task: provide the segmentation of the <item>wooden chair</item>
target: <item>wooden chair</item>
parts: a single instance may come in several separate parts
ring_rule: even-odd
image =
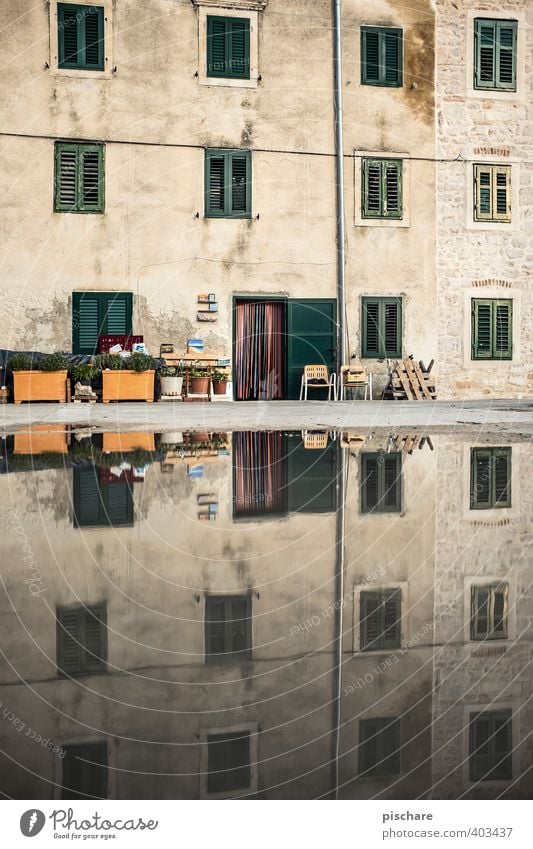
[[[300,400],[308,400],[307,394],[309,389],[320,390],[328,389],[328,402],[333,394],[333,400],[337,400],[336,374],[332,372],[331,376],[326,365],[305,365],[301,380]]]
[[[349,366],[342,366],[340,372],[340,384],[339,388],[340,400],[345,400],[347,389],[355,390],[365,388],[364,400],[367,400],[368,393],[371,401],[373,400],[372,373],[367,373],[364,367],[360,362]]]
[[[328,445],[329,433],[328,431],[322,431],[302,430],[302,439],[305,450],[322,450],[326,449]]]

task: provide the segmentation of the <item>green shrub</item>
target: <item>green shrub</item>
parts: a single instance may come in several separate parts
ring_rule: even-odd
[[[70,362],[61,352],[55,352],[55,353],[48,355],[38,362],[38,369],[44,372],[53,372],[67,370],[70,368]]]
[[[153,370],[155,367],[154,359],[150,355],[141,353],[133,353],[131,357],[123,359],[123,368],[124,368],[138,372],[143,372],[149,370]]]
[[[18,353],[13,355],[8,362],[8,367],[13,371],[22,371],[31,370],[33,367],[37,368],[37,365],[29,354]]]
[[[91,380],[97,376],[100,370],[95,366],[89,363],[74,366],[72,370],[72,376],[75,381],[87,380]]]

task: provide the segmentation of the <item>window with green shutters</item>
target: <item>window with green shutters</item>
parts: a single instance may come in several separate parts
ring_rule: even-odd
[[[231,662],[239,662],[251,659],[252,653],[251,608],[251,599],[250,595],[240,596],[234,596],[206,595],[205,618],[206,661],[210,663]]]
[[[106,741],[82,744],[65,744],[62,748],[66,751],[62,761],[63,767],[62,776],[61,799],[92,799],[98,798],[105,799],[108,795],[108,750]]]
[[[512,300],[486,299],[472,299],[472,359],[477,360],[485,359],[494,360],[501,360],[512,359],[513,346],[512,341],[513,306]]]
[[[246,150],[206,150],[205,157],[205,217],[246,218],[251,217],[251,152]]]
[[[380,359],[391,357],[400,357],[402,352],[402,299],[397,297],[363,297],[362,302],[362,357]]]
[[[482,222],[502,222],[507,223],[511,222],[511,201],[512,197],[511,184],[511,166],[502,166],[474,164],[474,220]]]
[[[73,468],[73,511],[74,527],[80,528],[85,527],[130,527],[134,525],[134,511],[133,492],[130,484],[122,481],[111,483],[100,483],[98,468],[91,467]]]
[[[361,513],[368,513],[401,512],[401,480],[402,464],[400,451],[387,454],[383,453],[365,453],[361,453]]]
[[[509,20],[496,20],[477,18],[474,23],[475,54],[474,65],[474,85],[475,89],[490,90],[516,91],[517,43],[517,21]]]
[[[208,767],[207,790],[208,794],[221,793],[229,793],[250,788],[251,780],[250,731],[207,735],[208,757]]]
[[[207,77],[217,77],[250,79],[250,22],[248,18],[239,18],[216,16],[207,16]]]
[[[402,160],[375,159],[365,158],[362,162],[362,218],[371,218],[402,219],[403,214],[402,195],[402,182],[403,164]]]
[[[403,83],[403,33],[401,29],[374,27],[361,27],[361,84],[370,85],[400,87]]]
[[[58,23],[58,48],[59,52],[58,63],[59,68],[67,68],[98,71],[105,69],[104,34],[104,6],[69,4],[59,3],[57,7]]]
[[[100,335],[132,335],[132,317],[133,295],[129,292],[74,292],[72,296],[73,303],[72,314],[72,336],[73,352],[79,354],[94,354],[98,352],[98,339]]]
[[[485,585],[476,585],[471,588],[471,640],[492,640],[507,639],[508,631],[507,625],[508,607],[508,583],[498,583]]]
[[[74,607],[58,607],[56,611],[57,631],[57,664],[59,673],[64,675],[73,676],[80,674],[100,673],[106,671],[107,657],[106,603],[95,605],[82,605]]]
[[[511,507],[511,466],[512,448],[472,448],[471,455],[470,509],[486,509]]]
[[[359,725],[359,776],[384,776],[398,774],[400,770],[400,719],[396,717],[379,718],[360,720]]]
[[[102,213],[104,209],[104,144],[84,144],[60,142],[55,143],[55,184],[54,211],[59,212],[84,213]]]
[[[361,651],[371,651],[395,649],[399,648],[401,644],[401,589],[372,591],[363,591],[360,595],[360,645]]]
[[[470,714],[469,743],[470,752],[469,761],[469,776],[471,781],[478,781],[512,779],[512,710],[499,710],[497,711],[483,711]]]

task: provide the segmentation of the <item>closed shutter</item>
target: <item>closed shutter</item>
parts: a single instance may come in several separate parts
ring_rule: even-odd
[[[398,774],[400,770],[400,719],[395,717],[387,717],[368,720],[360,720],[359,725],[359,775],[374,775],[378,776]]]
[[[403,35],[402,30],[396,29],[361,27],[361,80],[363,84],[389,86],[401,86],[403,75],[402,69],[403,61]]]
[[[132,318],[133,296],[130,292],[111,293],[105,292],[86,293],[80,292],[73,292],[73,327],[72,336],[74,353],[83,354],[95,354],[98,350],[98,339],[100,335],[132,335]]]
[[[82,659],[84,653],[81,641],[81,608],[62,609],[58,608],[57,613],[57,662],[58,670],[67,675],[73,675],[80,671],[83,665]]]
[[[475,19],[475,59],[474,86],[479,89],[489,89],[516,90],[516,61],[517,39],[517,21],[504,20]]]
[[[108,792],[108,755],[106,741],[88,744],[74,745],[68,744],[64,746],[65,754],[62,761],[63,767],[61,799],[82,799],[107,798]]]
[[[107,659],[107,642],[106,609],[105,605],[99,605],[84,608],[82,613],[84,622],[85,631],[84,636],[85,656],[84,661],[86,671],[104,671]]]
[[[78,162],[78,145],[56,145],[56,178],[55,209],[65,211],[75,211],[77,203],[77,184]]]
[[[128,483],[120,482],[121,483],[100,484],[102,509],[101,525],[108,525],[113,528],[134,526],[134,513],[133,494],[132,489]]]
[[[367,358],[380,358],[401,356],[402,303],[400,298],[370,298],[364,297],[362,304],[363,325],[362,332],[362,357]]]
[[[58,4],[58,29],[59,67],[75,67],[78,63],[78,27],[76,17],[77,11],[75,7]]]
[[[215,17],[209,16],[207,19],[207,53],[208,57],[207,66],[207,76],[225,76],[227,70],[226,47],[226,19],[222,17]]]
[[[326,448],[319,450],[309,450],[305,448],[300,436],[287,437],[285,452],[287,467],[287,482],[286,487],[287,507],[289,512],[310,513],[324,513],[333,512],[336,508],[336,486],[337,458],[335,441],[331,440]]]
[[[471,509],[478,509],[487,508],[492,506],[491,487],[491,452],[480,449],[473,449],[471,457],[471,492],[470,503]]]
[[[388,357],[401,355],[401,348],[400,344],[401,332],[401,303],[400,299],[387,299],[383,300],[384,322],[384,349],[383,354]]]
[[[219,659],[219,656],[224,655],[226,651],[226,631],[225,600],[222,598],[208,598],[206,600],[206,660]]]
[[[401,219],[403,214],[402,185],[403,164],[401,160],[363,159],[362,164],[363,168],[362,191],[362,217],[367,218],[392,218]]]
[[[58,39],[59,59],[58,64],[60,68],[74,68],[86,70],[104,70],[104,6],[94,6],[58,4]]]
[[[402,211],[401,180],[402,171],[401,162],[386,162],[383,167],[384,180],[385,212],[388,216],[396,216],[401,215]]]
[[[472,448],[471,453],[471,481],[470,504],[471,509],[498,508],[511,507],[511,464],[512,452],[511,448]]]
[[[474,713],[470,714],[470,781],[477,781],[501,779],[510,779],[512,775],[512,712],[508,710]]]
[[[250,658],[252,649],[251,638],[251,601],[250,596],[228,596],[224,597],[206,596],[206,603],[205,625],[206,631],[206,662],[233,662],[242,661]]]
[[[490,591],[489,587],[483,586],[472,587],[472,605],[471,628],[471,639],[478,640],[486,639],[489,629],[489,595]]]
[[[55,179],[54,208],[55,212],[100,213],[104,212],[104,144],[87,145],[58,142],[55,145]]]
[[[234,660],[247,655],[248,649],[249,615],[249,597],[234,598],[230,606],[231,618],[229,623],[231,631],[231,649]]]
[[[493,476],[494,480],[493,487],[493,497],[495,506],[511,506],[511,449],[496,450],[493,453]]]
[[[512,220],[511,209],[511,166],[474,165],[474,221],[489,221],[507,223]]]
[[[383,600],[383,647],[391,649],[400,647],[401,637],[401,590],[395,590],[394,592],[385,594]]]
[[[511,716],[510,712],[495,713],[493,720],[493,742],[494,758],[493,769],[491,775],[491,779],[507,779],[512,777],[512,733]]]
[[[381,166],[378,161],[364,160],[363,163],[364,172],[362,206],[362,212],[363,216],[378,216],[382,214],[381,177]]]
[[[364,357],[374,357],[378,358],[381,354],[379,327],[379,301],[365,298],[362,305],[363,321],[363,350],[362,352]]]
[[[472,299],[472,359],[512,359],[512,300],[480,299]]]
[[[216,16],[207,16],[207,76],[249,79],[250,75],[250,21],[246,18],[236,18]]]
[[[489,714],[472,715],[474,716],[470,724],[470,781],[479,780],[487,777],[490,769],[490,751],[491,723]]]
[[[401,454],[396,452],[389,454],[363,452],[361,456],[361,512],[368,513],[399,512],[401,508]]]
[[[105,605],[93,606],[80,606],[73,608],[57,608],[57,647],[58,667],[59,671],[67,675],[72,675],[104,671],[107,659],[107,643],[106,610]]]
[[[381,601],[379,593],[369,592],[362,592],[360,598],[360,646],[362,651],[369,651],[379,647],[379,642],[381,623],[380,609],[381,607]]]
[[[474,300],[472,313],[473,317],[473,359],[488,359],[492,358],[492,303],[488,301]]]
[[[401,590],[387,590],[372,592],[362,592],[360,599],[360,646],[362,651],[371,651],[400,648],[401,638]]]
[[[229,25],[231,36],[231,45],[229,75],[235,77],[249,78],[250,74],[250,34],[249,36],[250,25],[248,19],[230,19]]]
[[[374,455],[362,454],[361,477],[361,508],[362,512],[373,512],[377,507],[380,499],[379,482],[379,474],[378,455]]]
[[[205,217],[228,217],[243,218],[250,217],[251,209],[251,156],[249,151],[205,150]]]
[[[512,302],[495,301],[493,306],[494,316],[494,335],[495,339],[494,354],[495,358],[511,358],[512,354]]]
[[[80,177],[80,193],[81,197],[80,210],[85,211],[103,211],[104,188],[103,185],[104,174],[103,163],[103,147],[100,145],[92,147],[86,146],[80,149],[81,167],[79,171]]]
[[[231,166],[232,206],[232,213],[246,212],[248,207],[247,202],[247,157],[234,155],[231,160]]]
[[[209,794],[243,790],[249,787],[251,782],[250,747],[250,731],[216,735],[209,735],[207,739],[208,751],[208,771],[207,790]]]
[[[503,639],[507,638],[508,585],[503,584],[493,588],[493,613],[492,636],[496,639]]]
[[[400,769],[400,719],[390,719],[385,721],[382,728],[381,751],[381,762],[378,766],[380,773],[386,775],[393,775],[399,773]]]
[[[73,503],[74,525],[79,528],[84,527],[99,526],[102,510],[97,468],[92,467],[86,468],[73,468]]]
[[[97,70],[104,68],[104,11],[103,7],[86,7],[84,18],[84,30],[83,34],[85,55],[85,68]]]
[[[213,213],[218,212],[224,212],[225,208],[225,181],[224,177],[225,171],[225,164],[223,156],[214,156],[209,159],[209,191],[208,195],[209,201],[209,212]]]

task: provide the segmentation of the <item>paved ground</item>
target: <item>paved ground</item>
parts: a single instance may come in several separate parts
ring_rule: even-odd
[[[475,429],[486,433],[507,432],[533,438],[533,401],[493,401],[459,402],[397,402],[391,401],[357,402],[248,402],[178,403],[167,402],[148,404],[143,403],[97,404],[29,404],[0,406],[0,422],[7,433],[35,424],[68,424],[105,430],[131,429],[161,431],[198,429],[207,430],[284,429],[325,428],[350,428],[376,431],[406,428],[437,432]]]

